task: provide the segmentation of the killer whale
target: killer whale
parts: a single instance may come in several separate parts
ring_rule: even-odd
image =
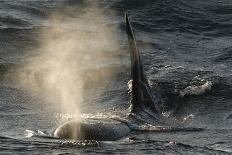
[[[127,12],[126,14],[125,12],[126,30],[128,38],[128,43],[130,55],[131,65],[131,78],[132,88],[130,96],[130,112],[128,116],[128,121],[123,121],[119,119],[109,118],[105,119],[101,118],[83,118],[79,120],[75,120],[69,121],[61,125],[53,131],[53,136],[59,138],[71,139],[82,140],[99,140],[103,141],[110,140],[116,140],[126,136],[132,131],[141,129],[135,128],[132,124],[137,122],[145,121],[149,121],[156,125],[152,128],[147,129],[147,131],[183,131],[197,131],[202,129],[200,128],[189,128],[168,126],[165,124],[158,105],[162,103],[157,92],[151,91],[144,69],[142,60],[138,49],[136,43],[135,37],[133,33]],[[139,116],[146,117],[143,121]],[[127,122],[132,122],[131,124]]]

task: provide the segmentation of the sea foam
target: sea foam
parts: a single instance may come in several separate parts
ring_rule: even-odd
[[[185,97],[183,96],[190,95],[200,95],[204,93],[209,90],[211,90],[212,85],[213,85],[211,81],[208,81],[202,85],[198,86],[189,86],[184,89],[185,90],[180,91],[180,96]]]

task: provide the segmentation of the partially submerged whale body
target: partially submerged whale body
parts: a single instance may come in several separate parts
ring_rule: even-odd
[[[152,92],[145,74],[142,61],[138,50],[133,32],[131,26],[127,13],[125,14],[126,21],[126,29],[128,37],[129,47],[131,62],[131,76],[132,80],[131,101],[130,113],[128,116],[128,121],[121,121],[120,119],[106,118],[108,119],[96,118],[84,118],[80,120],[75,120],[67,122],[60,126],[54,131],[53,135],[56,137],[61,138],[81,140],[99,140],[103,141],[110,140],[116,140],[126,136],[133,130],[139,130],[138,128],[134,128],[131,124],[141,122],[151,122],[156,125],[152,129],[152,131],[167,131],[173,130],[178,131],[183,130],[186,128],[178,127],[164,127],[165,125],[159,110],[158,106],[161,101],[155,91]],[[192,127],[186,130],[194,130]],[[146,119],[137,119],[144,117]],[[151,130],[147,129],[149,132]]]
[[[132,129],[128,123],[121,121],[113,119],[101,119],[85,118],[85,119],[69,121],[60,126],[55,130],[53,134],[55,137],[71,139],[86,140],[115,140],[123,137],[129,134]],[[151,115],[158,115],[159,112],[157,104],[161,101],[159,100],[158,96],[151,92],[146,76],[144,72],[143,66],[133,33],[129,19],[127,14],[127,12],[125,16],[126,20],[126,28],[128,37],[129,47],[131,62],[131,76],[132,80],[131,103],[131,113],[135,114],[141,111],[149,111],[148,113]]]
[[[128,125],[119,121],[111,119],[102,119],[84,118],[86,119],[75,121],[77,120],[70,121],[65,123],[59,127],[54,131],[54,135],[55,137],[71,139],[82,140],[100,140],[104,141],[111,140],[116,140],[122,137],[123,137],[127,136],[130,131],[131,131]]]

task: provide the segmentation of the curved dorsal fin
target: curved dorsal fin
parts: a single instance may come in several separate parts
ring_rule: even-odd
[[[153,111],[157,113],[159,111],[157,105],[160,100],[158,96],[159,95],[153,95],[149,86],[147,78],[145,74],[142,61],[137,47],[135,38],[132,29],[128,16],[127,12],[125,15],[126,21],[126,29],[128,37],[128,42],[130,54],[131,62],[131,77],[133,81],[132,82],[132,92],[131,96],[132,112],[137,112],[137,110],[140,110],[145,108],[149,108]]]

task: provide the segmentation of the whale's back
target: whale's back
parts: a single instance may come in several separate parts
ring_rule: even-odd
[[[86,119],[69,121],[62,125],[57,128],[54,132],[54,136],[57,137],[70,139],[87,140],[104,140],[102,141],[111,140],[115,140],[125,136],[130,132],[130,129],[125,123],[111,119],[92,119],[88,118]]]

